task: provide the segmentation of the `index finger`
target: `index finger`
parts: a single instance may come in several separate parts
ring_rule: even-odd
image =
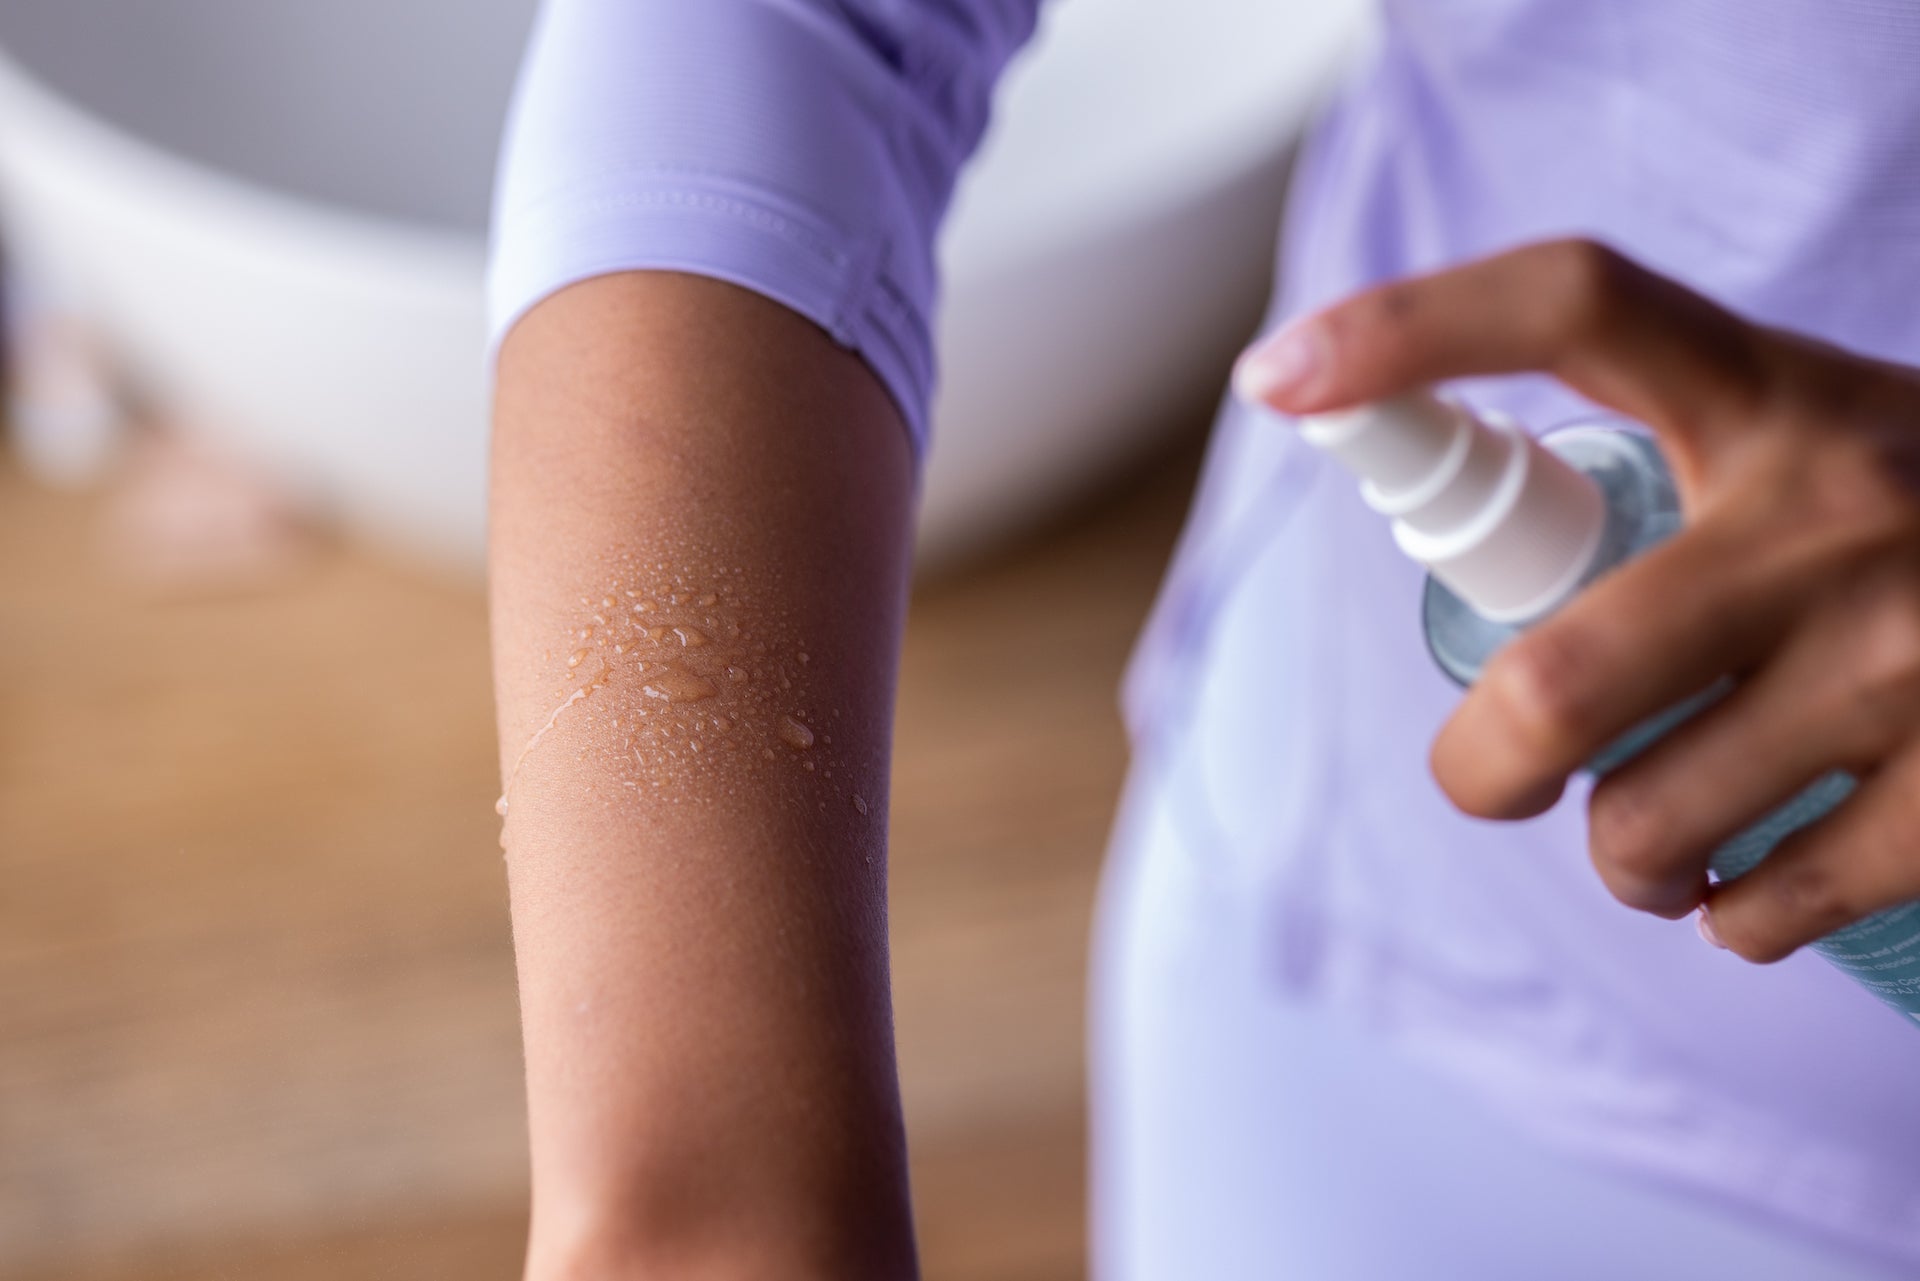
[[[1527,371],[1548,372],[1584,395],[1655,428],[1665,444],[1680,446],[1674,464],[1686,491],[1708,435],[1750,424],[1768,372],[1770,334],[1671,280],[1651,272],[1603,245],[1581,239],[1538,243],[1436,273],[1376,287],[1293,323],[1248,351],[1235,372],[1239,393],[1294,415],[1338,409],[1454,377]]]

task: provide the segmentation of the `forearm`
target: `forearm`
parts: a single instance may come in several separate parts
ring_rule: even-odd
[[[648,272],[599,278],[556,294],[515,327],[500,355],[493,464],[492,607],[510,884],[526,1047],[534,1186],[531,1276],[730,1275],[900,1277],[913,1269],[887,986],[884,857],[891,700],[904,591],[912,479],[906,437],[894,406],[866,367],[808,322],[757,295],[706,279]]]

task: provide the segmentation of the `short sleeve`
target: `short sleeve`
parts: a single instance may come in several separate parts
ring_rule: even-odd
[[[495,196],[488,284],[491,351],[527,308],[567,284],[609,272],[653,268],[699,273],[751,288],[804,314],[866,359],[895,398],[923,456],[934,373],[931,320],[937,292],[934,241],[960,168],[985,131],[993,87],[1006,63],[1033,31],[1039,0],[547,0],[536,22],[507,124]]]

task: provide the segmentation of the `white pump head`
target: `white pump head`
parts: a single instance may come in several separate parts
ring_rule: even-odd
[[[1504,418],[1482,421],[1464,408],[1415,392],[1342,412],[1307,417],[1299,423],[1302,436],[1360,477],[1362,498],[1374,509],[1393,518],[1397,544],[1476,611],[1496,622],[1520,622],[1551,612],[1580,584],[1598,548],[1606,520],[1605,501],[1596,483]]]

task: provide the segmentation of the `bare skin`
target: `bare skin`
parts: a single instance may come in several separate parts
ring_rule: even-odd
[[[1677,478],[1687,523],[1679,535],[1615,571],[1498,653],[1432,745],[1433,774],[1461,810],[1485,818],[1526,818],[1552,805],[1573,771],[1625,729],[1725,675],[1739,679],[1736,691],[1597,784],[1590,799],[1591,858],[1609,890],[1627,905],[1674,918],[1704,907],[1703,934],[1749,960],[1771,962],[1864,915],[1920,897],[1920,370],[1879,362],[1748,321],[1592,242],[1564,241],[1533,245],[1430,276],[1376,288],[1299,322],[1267,351],[1269,404],[1293,414],[1336,409],[1444,378],[1538,369],[1654,428]],[[1855,773],[1862,785],[1836,811],[1785,840],[1759,869],[1727,885],[1708,885],[1707,858],[1718,844],[1835,767]]]
[[[895,407],[867,366],[801,317],[752,293],[709,279],[655,271],[599,277],[545,300],[505,340],[498,369],[491,519],[492,612],[509,877],[527,1060],[534,1196],[528,1279],[641,1277],[908,1277],[915,1273],[888,995],[885,898],[887,759],[910,535],[912,472],[907,435]]]

